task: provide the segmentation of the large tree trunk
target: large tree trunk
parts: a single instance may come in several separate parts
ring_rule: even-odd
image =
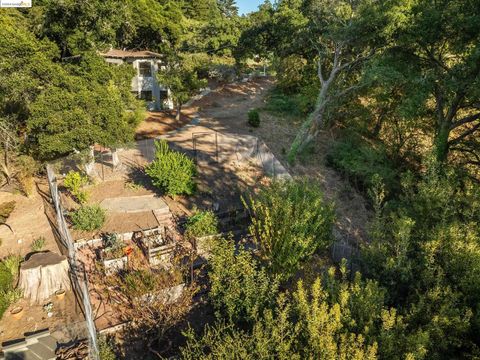
[[[292,164],[298,154],[305,150],[308,145],[315,139],[324,125],[324,115],[328,101],[328,92],[335,77],[335,75],[332,76],[327,80],[322,82],[321,90],[317,99],[315,110],[304,123],[292,144],[288,157],[288,161]]]
[[[68,272],[69,268],[67,257],[51,252],[33,254],[28,261],[23,262],[20,268],[19,279],[19,287],[23,292],[25,298],[30,299],[31,303],[42,304],[53,295],[59,289],[67,290],[71,289],[71,285]]]
[[[304,150],[316,137],[320,131],[325,125],[325,113],[326,107],[333,96],[331,94],[331,87],[340,73],[346,69],[350,69],[362,62],[374,54],[374,49],[367,54],[360,55],[350,61],[345,62],[341,55],[345,46],[341,41],[333,44],[334,50],[334,55],[330,71],[327,77],[324,76],[322,68],[322,53],[319,52],[318,69],[318,76],[321,86],[317,100],[315,109],[311,116],[305,121],[291,147],[288,157],[288,161],[292,163],[298,154]],[[358,86],[354,85],[334,95],[337,97],[344,95]]]
[[[438,162],[443,163],[447,161],[449,150],[449,146],[450,124],[444,123],[439,125],[436,136],[435,141],[435,152],[436,158]]]

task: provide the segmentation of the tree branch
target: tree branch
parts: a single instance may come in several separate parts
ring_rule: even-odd
[[[459,120],[452,123],[450,128],[453,129],[465,124],[470,123],[476,120],[480,119],[480,113],[477,113],[463,118]]]
[[[459,143],[464,139],[470,135],[476,132],[480,127],[480,123],[477,124],[456,138],[448,142],[449,145],[455,145]]]
[[[320,82],[322,86],[325,84],[325,80],[323,76],[322,70],[322,66],[321,61],[322,61],[321,56],[318,61],[318,75]],[[320,57],[320,52],[319,55]]]
[[[449,123],[452,122],[452,121],[455,116],[457,112],[461,102],[464,98],[465,94],[465,92],[462,88],[456,95],[448,111],[446,118]]]

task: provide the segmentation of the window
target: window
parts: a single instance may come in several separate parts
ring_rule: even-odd
[[[140,76],[147,77],[151,77],[152,75],[151,66],[150,62],[140,62],[139,65],[139,72]]]
[[[152,101],[153,98],[152,91],[141,91],[140,95],[140,99],[147,101]]]

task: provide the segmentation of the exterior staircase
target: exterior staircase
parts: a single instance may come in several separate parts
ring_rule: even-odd
[[[153,210],[153,213],[159,225],[160,226],[169,227],[173,225],[173,217],[168,206],[163,208]]]
[[[51,335],[49,330],[46,330],[27,336],[22,340],[2,347],[3,352],[0,356],[0,360],[55,360],[56,358],[55,352],[57,348],[57,340],[53,337]]]

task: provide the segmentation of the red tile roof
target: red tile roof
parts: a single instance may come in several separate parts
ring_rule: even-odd
[[[122,58],[120,59],[129,58],[160,58],[163,56],[162,55],[154,52],[148,51],[125,50],[112,49],[105,53],[101,53],[101,56],[105,57],[114,58]]]

